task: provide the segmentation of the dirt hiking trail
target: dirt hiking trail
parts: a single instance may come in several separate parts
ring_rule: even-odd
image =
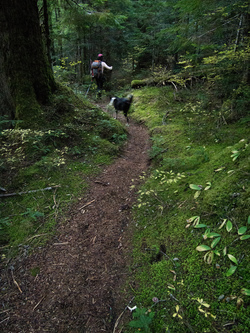
[[[1,272],[1,292],[0,331],[4,333],[41,333],[46,332],[67,333],[80,333],[123,332],[120,315],[130,300],[125,297],[124,290],[124,282],[130,274],[128,268],[132,251],[128,225],[133,224],[131,210],[132,206],[136,199],[136,190],[131,190],[130,185],[138,185],[140,181],[139,177],[148,167],[149,136],[145,127],[131,121],[128,128],[129,138],[122,155],[111,165],[106,167],[98,177],[91,179],[89,193],[67,214],[67,222],[59,224],[56,235],[46,247],[37,250],[34,254],[19,261],[12,263],[12,270],[9,268]],[[39,272],[36,276],[32,276],[31,271],[35,269]],[[119,119],[125,123],[123,115],[119,113]],[[114,325],[119,322],[119,327]]]

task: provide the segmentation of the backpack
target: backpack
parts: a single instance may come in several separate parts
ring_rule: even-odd
[[[102,73],[102,61],[100,60],[94,60],[91,65],[92,75],[92,77],[100,77],[100,76]]]

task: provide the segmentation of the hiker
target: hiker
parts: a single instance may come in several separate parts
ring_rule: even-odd
[[[101,97],[103,86],[105,79],[104,75],[103,74],[104,69],[112,70],[113,67],[112,66],[108,66],[103,60],[103,54],[98,54],[97,60],[94,60],[91,65],[91,70],[92,78],[94,78],[96,79],[97,87],[97,96],[100,97]]]

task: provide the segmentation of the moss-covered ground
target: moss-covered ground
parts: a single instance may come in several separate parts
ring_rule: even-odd
[[[67,210],[83,196],[88,187],[89,177],[96,175],[102,166],[110,164],[119,153],[121,146],[127,137],[127,131],[119,122],[111,118],[104,112],[85,98],[80,99],[68,89],[61,87],[54,95],[50,104],[43,108],[42,115],[39,107],[37,119],[30,127],[30,121],[12,122],[5,118],[0,119],[0,135],[1,145],[0,152],[1,190],[0,207],[1,211],[0,224],[0,239],[3,258],[9,256],[26,254],[36,247],[44,245],[54,232],[58,220],[63,221],[67,219]],[[24,193],[20,195],[6,196],[13,193]]]
[[[249,332],[250,326],[249,288],[250,290],[249,257],[250,219],[249,214],[250,199],[249,194],[249,129],[242,121],[231,123],[216,106],[216,101],[208,101],[202,91],[196,89],[192,91],[186,90],[173,94],[173,89],[169,87],[145,87],[134,91],[134,118],[145,123],[151,132],[152,147],[150,154],[152,163],[149,175],[145,176],[145,185],[140,189],[138,203],[134,210],[135,221],[133,263],[131,270],[133,277],[130,282],[131,291],[135,296],[133,303],[138,309],[133,312],[134,316],[126,332]]]

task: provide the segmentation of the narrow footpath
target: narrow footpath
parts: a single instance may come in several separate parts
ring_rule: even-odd
[[[121,328],[114,329],[115,324],[119,320],[119,316],[129,302],[124,292],[124,283],[129,275],[128,265],[131,259],[132,248],[130,230],[129,225],[133,224],[131,209],[136,199],[136,190],[131,190],[131,185],[138,185],[140,181],[140,175],[147,170],[148,166],[149,135],[145,127],[131,122],[128,128],[129,138],[122,155],[111,165],[106,167],[99,176],[91,180],[90,189],[88,193],[81,202],[70,211],[67,217],[67,222],[59,225],[56,236],[45,248],[40,249],[33,255],[16,264],[12,271],[8,270],[2,276],[1,284],[5,286],[6,294],[0,299],[6,310],[0,320],[0,331],[4,333],[41,333],[45,332],[66,333],[80,333],[122,332]],[[39,272],[36,276],[32,276],[31,271],[35,269]],[[125,122],[124,117],[120,113],[119,118]]]

